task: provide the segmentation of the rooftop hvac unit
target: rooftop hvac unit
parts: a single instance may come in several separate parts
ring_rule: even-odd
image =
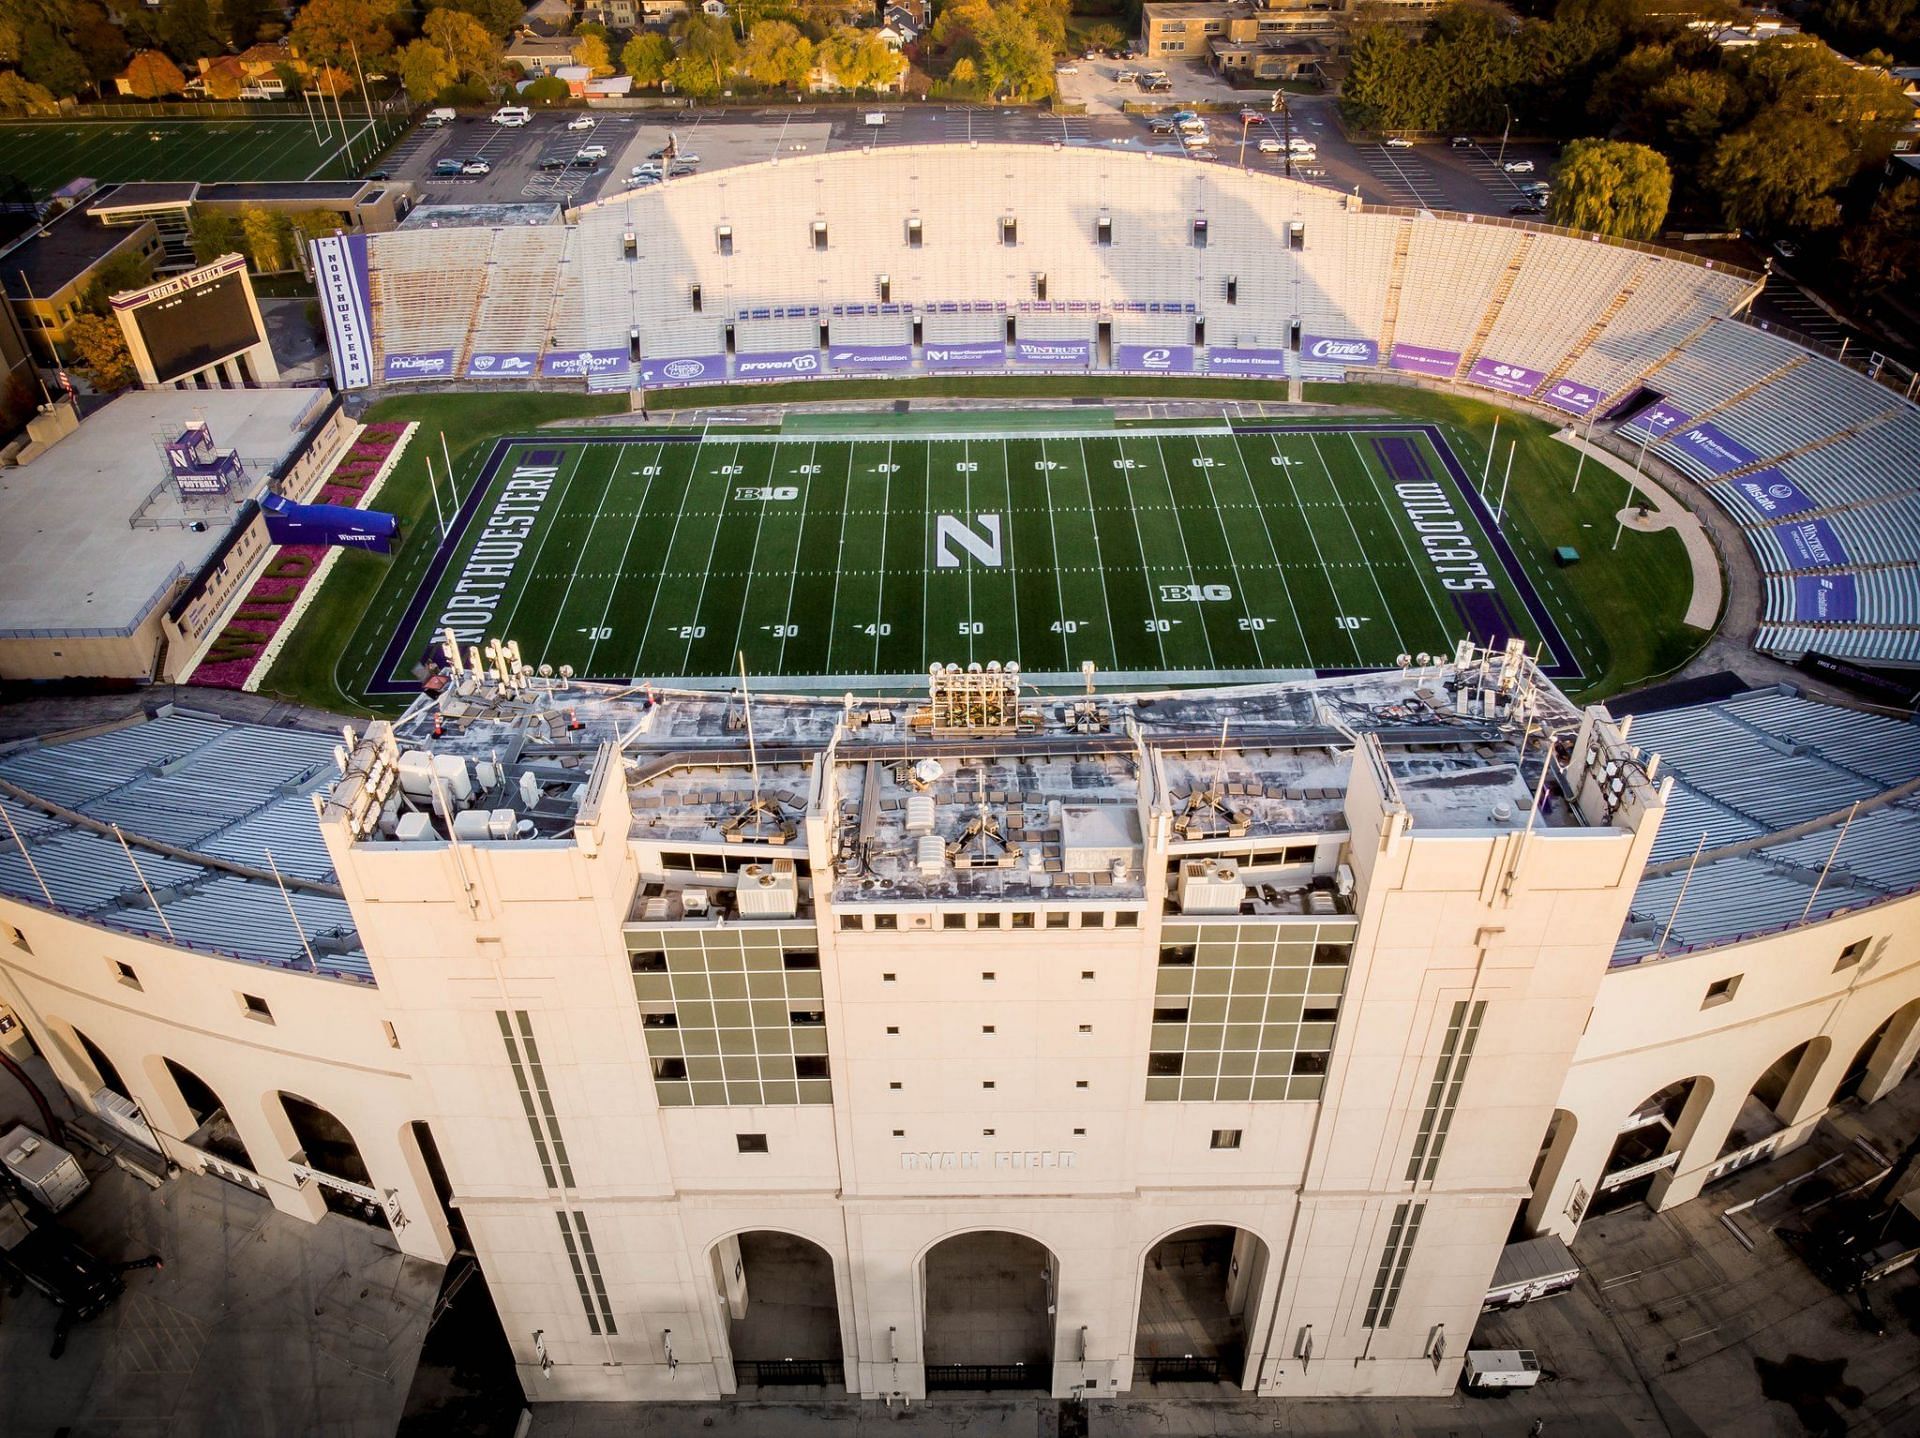
[[[931,794],[912,794],[907,797],[905,831],[908,835],[923,835],[931,833],[934,825],[935,804]]]
[[[407,812],[398,817],[394,836],[397,841],[403,843],[417,843],[430,841],[437,838],[428,814],[417,812]]]
[[[736,897],[738,912],[742,918],[792,918],[797,914],[798,900],[797,880],[790,863],[776,869],[756,864],[746,866],[741,872]]]
[[[933,877],[943,873],[946,863],[946,843],[936,834],[927,834],[919,837],[916,843],[916,865],[923,876]]]
[[[469,842],[490,838],[491,815],[488,811],[476,809],[458,811],[452,818],[452,834],[455,839]]]
[[[688,888],[682,891],[681,897],[682,911],[689,916],[697,916],[704,915],[709,911],[710,903],[709,891],[704,888]]]
[[[1184,861],[1180,873],[1179,902],[1182,914],[1219,915],[1238,913],[1245,894],[1245,887],[1234,867],[1213,859]]]

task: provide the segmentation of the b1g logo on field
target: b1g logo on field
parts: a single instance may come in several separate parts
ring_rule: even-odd
[[[957,545],[979,563],[988,567],[1001,567],[1003,562],[1000,514],[995,513],[977,514],[975,521],[981,532],[977,534],[956,516],[946,514],[936,515],[935,542],[936,566],[941,569],[961,567],[962,559],[949,545]]]

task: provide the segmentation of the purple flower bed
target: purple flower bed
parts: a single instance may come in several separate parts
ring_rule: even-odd
[[[365,426],[348,451],[336,465],[317,497],[318,502],[358,507],[367,487],[376,477],[407,429],[405,422],[378,422]]]
[[[215,638],[204,661],[193,672],[192,683],[240,690],[253,672],[269,640],[281,627],[327,551],[325,546],[283,546],[252,587],[230,621]]]

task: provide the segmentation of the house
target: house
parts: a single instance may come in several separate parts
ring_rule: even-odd
[[[728,17],[730,12],[723,0],[702,0],[700,8],[707,16],[717,19],[724,19]]]
[[[881,26],[875,33],[890,50],[900,52],[906,44],[911,43],[911,36],[890,24]]]
[[[525,11],[520,22],[520,27],[536,35],[547,37],[565,35],[570,31],[573,19],[570,0],[536,0]]]
[[[629,32],[639,29],[643,21],[642,0],[588,0],[581,12],[581,20],[599,23],[612,31]]]
[[[904,5],[895,4],[887,6],[883,16],[883,30],[891,30],[899,36],[903,45],[912,45],[927,28],[924,18],[924,6],[909,7]]]
[[[528,79],[537,79],[555,73],[560,67],[572,65],[572,42],[564,37],[549,37],[520,32],[506,49],[504,57],[509,63],[518,64]]]

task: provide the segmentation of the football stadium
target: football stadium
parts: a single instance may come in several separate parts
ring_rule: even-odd
[[[1233,166],[1089,145],[883,144],[685,174],[586,204],[420,204],[395,229],[313,241],[335,393],[240,438],[246,392],[164,442],[179,492],[125,584],[133,676],[179,680],[170,703],[0,746],[0,1025],[30,1036],[82,1133],[205,1211],[372,1232],[386,1252],[483,1279],[528,1405],[706,1403],[721,1422],[971,1421],[1066,1432],[1132,1423],[1286,1425],[1289,1399],[1393,1400],[1440,1422],[1595,1433],[1632,1422],[1758,1432],[1778,1395],[1755,1353],[1825,1353],[1920,1256],[1907,1134],[1920,1041],[1919,406],[1889,382],[1754,321],[1763,276],[1678,251],[1504,218],[1408,209]],[[1910,1337],[1894,1332],[1857,1369],[1876,1413],[1911,1405]],[[93,592],[73,586],[66,629],[10,594],[42,662],[76,642]],[[1492,1417],[1459,1417],[1458,1391],[1525,1388]],[[1642,1355],[1637,1378],[1593,1357],[1602,1329]]]

